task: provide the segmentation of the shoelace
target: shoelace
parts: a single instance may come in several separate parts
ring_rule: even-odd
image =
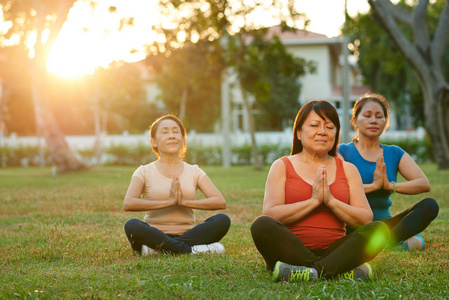
[[[342,278],[348,278],[355,279],[354,271],[352,270],[347,272],[346,272],[341,275]]]
[[[301,270],[295,270],[297,271],[291,270],[290,281],[290,282],[299,281],[309,281],[310,270],[309,269],[308,269]]]

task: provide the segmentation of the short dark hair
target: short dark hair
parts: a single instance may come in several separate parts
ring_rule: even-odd
[[[168,114],[158,118],[158,119],[153,122],[149,128],[150,130],[150,137],[152,138],[156,138],[156,133],[159,126],[162,121],[167,119],[172,120],[178,125],[181,131],[181,133],[184,145],[182,149],[180,150],[179,155],[180,159],[184,158],[185,154],[187,150],[186,135],[186,130],[182,122],[179,118],[174,115],[170,114]],[[152,145],[151,146],[153,151],[156,155],[158,157],[160,156],[157,148]]]
[[[302,152],[303,146],[301,142],[297,136],[297,132],[302,129],[302,127],[307,117],[308,117],[312,110],[320,116],[324,120],[326,116],[336,127],[336,133],[334,145],[328,154],[332,156],[336,156],[337,146],[339,142],[340,128],[340,122],[338,114],[334,106],[328,102],[324,100],[315,100],[307,103],[300,109],[295,119],[293,130],[293,140],[292,149],[290,155],[293,155]]]

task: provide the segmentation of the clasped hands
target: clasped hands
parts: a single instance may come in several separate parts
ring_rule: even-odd
[[[181,187],[180,180],[178,175],[175,175],[172,181],[168,201],[173,205],[184,205],[185,200],[183,196],[183,193]]]
[[[312,188],[313,188],[312,192],[312,196],[311,199],[318,201],[320,205],[321,204],[329,205],[329,203],[335,199],[331,192],[330,191],[328,182],[327,177],[327,169],[325,165],[321,165],[318,169]]]
[[[374,189],[377,190],[384,188],[383,189],[391,191],[394,190],[394,184],[389,181],[388,178],[386,171],[386,164],[385,164],[383,155],[379,155],[379,156],[376,161],[376,166],[375,170],[373,174],[373,180],[372,184]]]

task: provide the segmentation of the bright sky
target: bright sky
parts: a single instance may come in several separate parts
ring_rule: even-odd
[[[306,13],[311,20],[308,30],[313,32],[325,34],[329,37],[334,37],[340,35],[340,30],[344,22],[344,12],[345,0],[300,0],[296,2],[296,4],[299,11]],[[347,8],[349,16],[354,16],[359,12],[366,13],[369,9],[369,3],[365,0],[347,0]]]
[[[151,26],[158,22],[156,7],[157,0],[100,0],[95,11],[84,2],[76,2],[70,13],[66,22],[52,50],[48,64],[49,70],[62,76],[71,77],[88,73],[93,73],[96,67],[106,67],[112,61],[124,60],[129,62],[142,60],[145,56],[143,46],[147,42],[157,38],[150,30]],[[297,0],[296,4],[299,11],[306,13],[311,20],[308,30],[332,37],[340,35],[340,29],[344,21],[344,10],[345,0]],[[348,14],[355,15],[358,11],[365,12],[370,8],[366,0],[347,0]],[[135,23],[133,28],[127,28],[121,32],[116,32],[118,22],[123,16],[135,16]],[[105,14],[109,5],[116,5],[119,13],[113,14]],[[130,54],[131,49],[137,50],[134,54]]]

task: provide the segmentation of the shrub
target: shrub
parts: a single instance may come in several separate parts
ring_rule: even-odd
[[[142,144],[129,146],[123,144],[119,144],[104,148],[103,157],[101,163],[107,165],[132,165],[136,166],[149,163],[157,159],[149,146]],[[0,167],[36,166],[40,165],[39,147],[35,146],[26,146],[10,147],[6,146],[0,148]],[[389,145],[397,145],[406,151],[419,163],[432,162],[434,161],[430,139],[426,135],[426,139],[420,140],[411,138],[394,140],[392,139],[383,139],[382,142]],[[222,161],[222,149],[220,145],[208,146],[193,143],[188,145],[185,161],[193,164],[204,165],[221,165]],[[260,144],[258,147],[260,157],[264,165],[269,165],[278,158],[289,154],[291,149],[291,145],[275,144]],[[232,165],[249,165],[253,163],[250,144],[243,144],[245,145],[232,147]],[[96,148],[88,148],[86,149],[81,149],[75,152],[76,156],[84,163],[88,165],[96,164]],[[51,165],[51,160],[47,148],[44,148],[44,165]]]
[[[389,145],[394,145],[398,146],[404,150],[418,163],[433,162],[435,161],[433,155],[432,146],[430,140],[430,138],[426,135],[424,139],[421,140],[413,138],[399,139],[382,139],[381,143]]]
[[[186,161],[193,164],[204,165],[221,165],[221,156],[222,150],[220,146],[204,146],[196,144],[188,144],[185,160]]]
[[[128,146],[121,144],[111,146],[105,149],[106,159],[105,164],[110,165],[136,165],[136,166],[148,163],[155,160],[156,156],[151,150],[148,146],[140,144],[136,146]]]
[[[0,148],[0,167],[17,167],[21,166],[24,167],[33,166],[37,166],[41,165],[40,159],[39,146],[25,146],[22,145],[14,147],[5,146]],[[43,164],[47,165],[51,164],[51,159],[49,156],[48,150],[44,146],[42,155],[43,159]]]

